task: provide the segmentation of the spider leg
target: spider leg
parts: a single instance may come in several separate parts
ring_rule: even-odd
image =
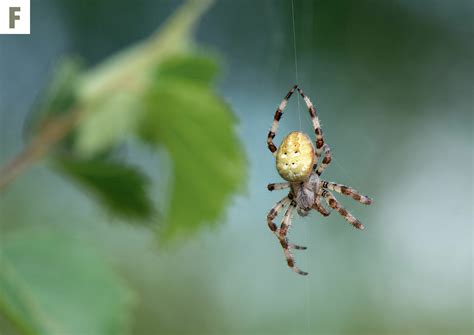
[[[307,248],[308,247],[304,246],[297,245],[293,243],[288,243],[288,242],[287,240],[288,246],[290,249],[301,250],[306,250]]]
[[[300,94],[303,98],[308,108],[308,109],[312,122],[316,137],[316,149],[315,153],[316,157],[316,162],[318,162],[321,155],[323,149],[324,141],[322,130],[320,124],[315,107],[314,106],[310,100],[303,92],[298,86],[297,89]]]
[[[290,183],[288,182],[284,182],[286,183],[272,183],[267,185],[267,187],[269,191],[285,189],[290,187]]]
[[[312,208],[316,210],[321,214],[324,216],[329,216],[330,214],[330,213],[321,203],[321,198],[319,194],[317,196],[316,194],[315,202],[312,207]]]
[[[280,239],[279,231],[277,226],[273,221],[278,215],[280,211],[281,210],[287,205],[291,202],[291,199],[287,196],[276,203],[275,205],[270,211],[267,216],[267,222],[270,229],[276,236]],[[288,247],[294,249],[301,250],[305,250],[306,248],[307,247],[296,245],[297,244],[288,243]]]
[[[361,222],[345,209],[344,208],[337,200],[332,194],[332,193],[326,190],[322,190],[321,194],[325,199],[329,206],[338,212],[346,220],[357,229],[364,229],[364,227]]]
[[[277,234],[277,226],[273,221],[277,216],[280,210],[291,202],[291,201],[288,196],[286,196],[275,204],[273,208],[270,211],[267,216],[267,223],[270,229],[273,233]]]
[[[295,207],[294,203],[292,203],[285,214],[285,215],[279,230],[275,232],[279,240],[286,239],[286,236],[291,225],[291,212]],[[290,249],[305,250],[307,249],[307,247],[294,244],[287,241],[286,241]],[[285,220],[286,217],[286,222]]]
[[[324,151],[324,157],[321,163],[317,168],[316,172],[319,177],[330,163],[331,161],[331,154],[329,145],[326,142],[321,149]]]
[[[350,187],[345,185],[332,182],[324,181],[322,181],[322,187],[339,193],[345,195],[350,196],[355,200],[361,203],[366,205],[370,205],[372,203],[372,199],[362,194],[356,190]]]
[[[287,210],[282,221],[282,223],[278,233],[279,237],[280,243],[284,251],[288,266],[295,272],[301,275],[307,275],[308,273],[301,270],[296,266],[294,261],[293,256],[290,251],[290,245],[287,240],[286,236],[288,229],[291,225],[291,216],[292,212],[295,207],[293,203],[292,203]]]
[[[287,94],[283,100],[282,100],[275,113],[273,122],[267,138],[267,144],[270,151],[275,155],[276,150],[277,152],[277,147],[275,146],[273,142],[273,138],[275,137],[278,126],[279,120],[280,120],[282,115],[283,115],[283,111],[286,106],[289,99],[294,92],[297,87],[297,85],[295,85]]]

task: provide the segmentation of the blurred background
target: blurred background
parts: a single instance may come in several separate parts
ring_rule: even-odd
[[[364,232],[354,230],[336,212],[325,219],[315,212],[307,217],[295,217],[289,240],[308,246],[308,250],[294,253],[297,264],[310,275],[301,278],[287,268],[281,247],[266,225],[266,214],[285,192],[267,192],[266,184],[282,180],[274,168],[274,159],[266,147],[266,138],[276,107],[296,80],[291,0],[218,1],[202,16],[194,37],[199,46],[221,56],[222,70],[215,88],[230,106],[237,119],[236,131],[246,156],[247,172],[240,193],[236,193],[215,225],[203,226],[196,234],[162,245],[153,230],[127,223],[112,217],[83,192],[42,162],[34,166],[0,194],[0,243],[7,245],[11,239],[21,240],[7,251],[20,256],[44,252],[31,245],[29,235],[42,240],[53,254],[57,243],[84,243],[96,252],[88,258],[80,248],[71,251],[76,262],[84,262],[84,290],[94,287],[93,300],[78,302],[83,294],[68,283],[70,263],[65,261],[44,275],[50,286],[41,294],[43,286],[32,285],[38,294],[37,313],[51,322],[59,334],[472,334],[473,158],[472,116],[473,108],[473,2],[464,0],[454,2],[417,0],[357,1],[294,1],[294,12],[298,82],[317,107],[327,143],[332,147],[333,161],[324,174],[325,179],[347,184],[374,198],[374,205],[366,207],[339,195],[340,201],[367,226]],[[179,1],[123,0],[84,1],[32,0],[31,36],[0,36],[0,164],[5,165],[24,145],[24,124],[62,56],[80,55],[90,67],[151,33],[183,2]],[[165,150],[158,153],[128,145],[119,154],[143,168],[155,182],[151,192],[161,198],[170,171],[156,168],[158,163],[168,158]],[[300,129],[312,135],[310,120],[303,102],[292,97],[277,134],[277,145],[288,132]],[[16,290],[5,285],[0,291],[0,334],[36,333],[22,328],[4,297]],[[112,290],[94,274],[88,275],[90,258],[108,268],[118,287]],[[104,328],[91,326],[82,315],[98,309],[105,319],[123,315],[118,322],[105,322]]]

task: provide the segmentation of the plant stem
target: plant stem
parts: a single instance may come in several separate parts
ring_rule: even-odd
[[[32,140],[30,144],[21,152],[2,168],[0,170],[0,190],[4,189],[12,181],[37,161],[44,157],[52,148],[57,143],[73,130],[80,118],[81,112],[77,109],[72,108],[69,112],[60,117],[55,118],[46,123],[37,135]]]

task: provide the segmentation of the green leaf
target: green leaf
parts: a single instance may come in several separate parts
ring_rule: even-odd
[[[77,139],[75,143],[76,148],[80,156],[85,157],[90,157],[105,152],[122,141],[129,136],[134,134],[143,112],[142,101],[142,95],[126,91],[121,91],[116,94],[112,95],[108,98],[89,107],[88,114],[81,123],[77,132]],[[186,78],[195,81],[200,81],[204,84],[208,84],[213,78],[218,71],[218,67],[215,61],[208,57],[201,55],[192,56],[186,55],[177,55],[171,58],[163,60],[162,64],[158,67],[155,75],[162,80],[166,81],[168,77],[175,79],[179,77]]]
[[[186,54],[188,55],[181,54],[165,60],[158,67],[155,72],[155,78],[164,82],[169,79],[175,79],[179,78],[186,79],[205,85],[209,85],[219,71],[218,66],[215,60],[208,56],[201,54]]]
[[[189,57],[181,59],[181,64],[175,59],[170,62],[164,62],[153,87],[149,92],[145,100],[145,110],[144,119],[141,124],[142,136],[145,140],[158,146],[164,146],[171,156],[173,167],[173,182],[170,194],[170,202],[166,221],[163,225],[163,235],[168,238],[179,232],[192,232],[207,223],[213,223],[220,217],[232,194],[240,188],[245,176],[245,158],[234,128],[235,120],[228,105],[210,89],[209,80],[215,72],[215,66],[201,66],[204,59]],[[205,64],[210,64],[211,60],[207,60]]]
[[[2,255],[0,259],[0,314],[3,313],[11,322],[15,326],[24,334],[47,334],[46,322],[42,321],[41,313],[33,301],[26,285],[24,284],[5,257]],[[3,329],[0,326],[0,331]]]
[[[69,158],[58,159],[57,164],[60,170],[84,187],[86,190],[91,192],[113,214],[127,218],[147,219],[154,214],[154,210],[152,202],[147,192],[147,188],[149,183],[148,178],[138,170],[132,167],[114,161],[102,159],[93,159],[85,160]]]
[[[141,116],[141,103],[139,97],[133,94],[124,91],[113,95],[87,111],[88,115],[83,120],[78,128],[76,136],[75,147],[81,157],[87,157],[89,158],[107,151],[114,146],[119,144],[126,138],[134,133],[136,129],[137,122]]]
[[[79,240],[58,232],[41,229],[43,230],[29,230],[12,234],[2,240],[2,271],[0,271],[0,310],[24,334],[62,335],[67,334],[108,335],[128,334],[128,325],[133,295],[122,281],[89,245],[85,245]]]

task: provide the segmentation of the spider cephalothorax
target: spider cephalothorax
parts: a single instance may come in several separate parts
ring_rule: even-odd
[[[339,203],[330,191],[335,191],[342,194],[350,196],[355,200],[367,205],[371,204],[372,200],[350,187],[344,185],[322,180],[320,176],[331,161],[330,147],[325,143],[316,110],[311,102],[296,84],[288,93],[276,110],[272,127],[268,134],[267,143],[270,150],[276,158],[276,167],[281,177],[288,181],[284,183],[274,183],[267,185],[270,191],[289,188],[290,190],[287,196],[278,202],[267,215],[267,220],[269,227],[277,236],[284,251],[288,265],[293,271],[302,275],[308,274],[296,267],[290,249],[307,249],[305,247],[289,243],[286,236],[291,223],[292,212],[295,208],[300,216],[306,216],[313,209],[327,217],[330,213],[321,203],[322,197],[329,206],[335,210],[357,229],[364,229],[363,225]],[[277,150],[273,142],[283,110],[286,106],[289,99],[296,89],[303,98],[309,110],[316,137],[316,150],[307,134],[300,132],[293,132],[286,136]],[[280,211],[288,205],[279,229],[273,221]],[[324,151],[324,158],[318,166],[319,159]]]

